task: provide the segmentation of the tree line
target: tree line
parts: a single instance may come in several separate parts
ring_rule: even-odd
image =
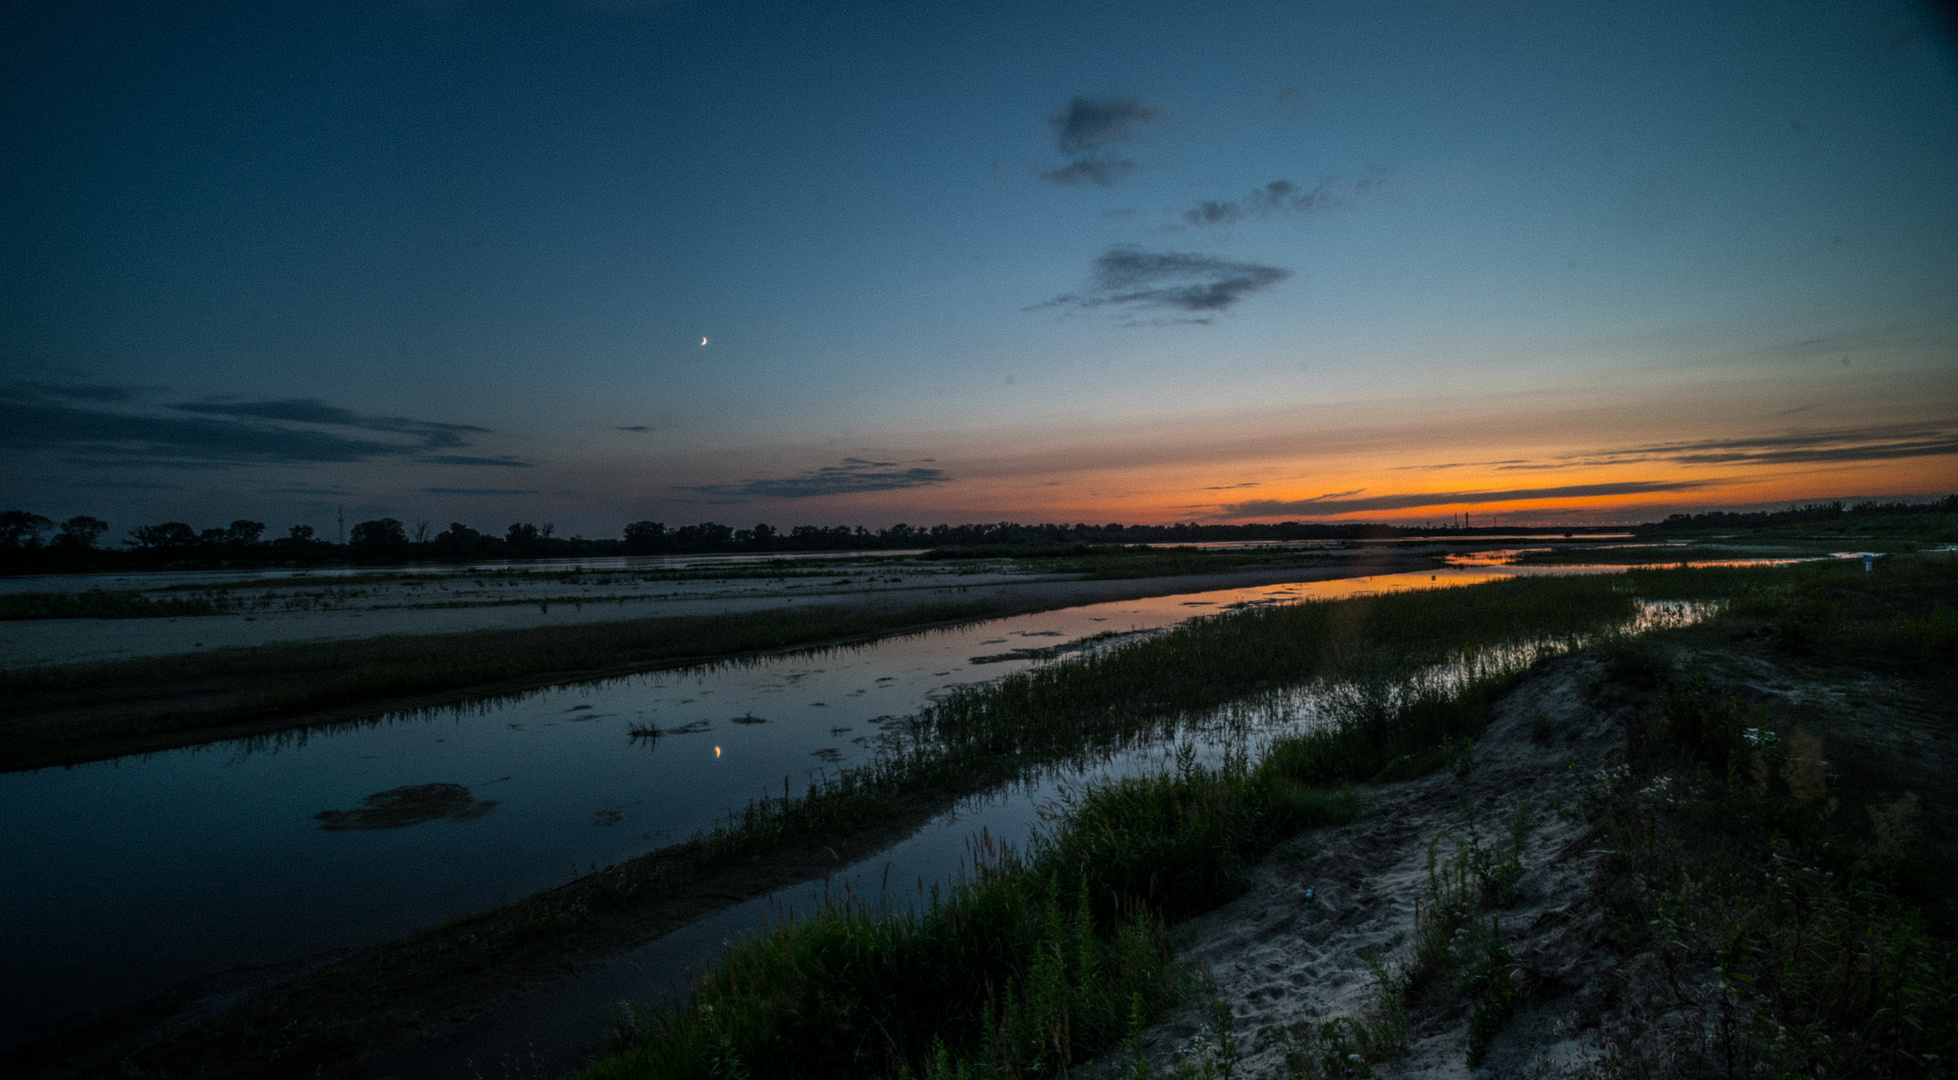
[[[111,525],[86,514],[59,522],[29,511],[0,511],[0,571],[53,572],[124,568],[294,566],[547,559],[675,554],[833,552],[1031,545],[1180,543],[1359,539],[1483,530],[1401,528],[1389,525],[1296,523],[1225,525],[1190,522],[1165,525],[975,523],[918,527],[900,523],[887,528],[801,525],[784,530],[765,524],[740,529],[710,521],[672,527],[645,519],[627,524],[618,538],[562,537],[551,523],[512,522],[498,534],[454,521],[438,532],[427,522],[380,518],[351,525],[344,543],[320,537],[312,526],[294,524],[281,535],[267,535],[266,523],[244,519],[200,530],[182,521],[134,526],[120,540],[104,542]]]
[[[1784,510],[1744,512],[1713,511],[1694,514],[1674,513],[1661,521],[1637,526],[1636,531],[1645,534],[1745,529],[1792,524],[1852,524],[1882,517],[1958,513],[1958,495],[1949,495],[1939,500],[1923,503],[1884,502],[1872,501],[1850,504],[1839,501],[1791,506]]]

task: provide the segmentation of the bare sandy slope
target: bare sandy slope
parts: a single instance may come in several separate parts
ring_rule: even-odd
[[[1516,904],[1495,912],[1518,962],[1529,1006],[1511,1020],[1478,1071],[1466,1067],[1467,1016],[1416,1018],[1412,1044],[1403,1060],[1380,1068],[1381,1076],[1434,1078],[1515,1074],[1542,1059],[1576,1062],[1588,1047],[1559,1027],[1588,992],[1601,993],[1616,955],[1595,945],[1583,904],[1596,860],[1587,823],[1552,808],[1577,806],[1582,782],[1604,766],[1607,752],[1625,738],[1622,717],[1592,701],[1597,662],[1581,656],[1556,662],[1532,677],[1498,706],[1496,719],[1475,748],[1475,765],[1462,777],[1445,770],[1415,781],[1371,789],[1372,810],[1351,825],[1320,829],[1301,837],[1318,851],[1305,859],[1283,852],[1262,864],[1247,895],[1188,924],[1187,954],[1211,971],[1218,993],[1231,1001],[1243,1058],[1240,1077],[1282,1077],[1288,1029],[1362,1012],[1376,999],[1364,953],[1377,950],[1393,969],[1407,962],[1417,904],[1428,892],[1428,842],[1443,834],[1439,850],[1445,859],[1456,837],[1494,839],[1520,799],[1532,800],[1540,821],[1523,850],[1524,871]],[[1201,1029],[1202,1011],[1194,1010],[1149,1032],[1150,1054],[1165,1068]],[[1539,714],[1549,721],[1550,737],[1541,744],[1531,742],[1531,719]]]

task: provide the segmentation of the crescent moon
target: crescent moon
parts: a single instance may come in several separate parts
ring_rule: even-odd
[[[707,337],[703,336],[700,342],[700,346],[706,346],[709,342]]]

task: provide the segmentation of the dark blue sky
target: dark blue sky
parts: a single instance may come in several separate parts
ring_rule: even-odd
[[[999,4],[456,3],[12,5],[0,18],[0,236],[2,502],[54,516],[325,524],[334,511],[493,526],[522,518],[605,536],[630,519],[820,522],[1442,517],[1461,509],[1545,517],[1637,517],[1683,506],[1951,490],[1958,425],[1958,77],[1928,10],[1908,3]]]

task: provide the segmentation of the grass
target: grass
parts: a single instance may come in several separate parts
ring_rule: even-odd
[[[1017,1077],[1056,1074],[1132,1043],[1140,1026],[1189,996],[1197,986],[1192,972],[1174,963],[1165,926],[1241,894],[1253,865],[1281,841],[1307,826],[1350,821],[1365,805],[1350,789],[1314,789],[1301,784],[1270,756],[1256,768],[1234,754],[1216,771],[1199,767],[1186,744],[1173,772],[1092,786],[1074,805],[1063,827],[1038,840],[1026,857],[988,847],[972,878],[913,911],[888,913],[853,904],[832,905],[800,922],[787,922],[737,944],[694,980],[688,1001],[637,1011],[619,1033],[621,1048],[586,1071],[589,1078],[767,1076]],[[1180,1074],[1210,1075],[1235,1058],[1226,1008],[1213,1022],[1214,1054],[1186,1063]]]
[[[679,1076],[1037,1075],[1058,1073],[1074,1063],[1082,1048],[1114,1043],[1126,1030],[1133,1005],[1152,1013],[1183,996],[1187,976],[1174,962],[1162,920],[1141,909],[1111,922],[1096,921],[1084,886],[1068,887],[1052,857],[994,851],[981,861],[970,880],[925,898],[919,910],[890,914],[841,903],[736,944],[696,981],[685,1007],[652,1011],[624,1034],[629,1047],[588,1070],[588,1077]]]
[[[1154,639],[951,695],[914,720],[914,758],[894,757],[881,777],[846,771],[858,798],[943,760],[965,775],[986,762],[1055,760],[1161,729],[1160,723],[1256,690],[1349,673],[1361,684],[1331,704],[1340,722],[1277,740],[1258,764],[1232,754],[1215,770],[1198,767],[1187,745],[1172,772],[1093,786],[1024,858],[1004,854],[920,913],[895,915],[844,904],[749,938],[705,970],[686,1001],[637,1012],[620,1049],[588,1070],[589,1077],[846,1076],[1011,1077],[1052,1074],[1109,1052],[1189,991],[1164,949],[1161,927],[1239,895],[1257,861],[1303,827],[1349,820],[1364,807],[1349,785],[1383,775],[1413,775],[1457,759],[1513,676],[1507,669],[1475,672],[1452,686],[1415,672],[1465,650],[1597,630],[1629,612],[1630,599],[1596,583],[1519,579],[1479,590],[1411,594],[1239,612],[1206,619]],[[749,810],[755,821],[801,812],[794,799]],[[1197,1074],[1232,1057],[1185,1062]]]
[[[1951,836],[1925,827],[1951,810],[1956,792],[1948,770],[1920,764],[1894,725],[1915,713],[1892,704],[1874,725],[1855,715],[1854,701],[1810,708],[1748,694],[1701,662],[1679,673],[1634,652],[1612,657],[1612,679],[1654,694],[1654,708],[1632,728],[1623,764],[1603,775],[1590,810],[1609,858],[1598,891],[1621,950],[1655,959],[1645,986],[1611,1022],[1605,1052],[1582,1071],[1595,1076],[1944,1076],[1958,1050],[1958,925],[1949,891],[1958,863]],[[1886,697],[1920,695],[1940,726],[1954,720],[1950,613],[1958,594],[1958,561],[1929,556],[1880,564],[1875,573],[1806,567],[1739,595],[1720,621],[1680,637],[1689,643],[1805,667],[1823,685],[1885,679]]]
[[[1609,897],[1626,947],[1656,952],[1669,993],[1685,1012],[1685,1023],[1655,1032],[1631,1017],[1615,1057],[1661,1076],[1690,1076],[1709,1070],[1735,1075],[1937,1076],[1958,1049],[1958,954],[1949,938],[1936,937],[1902,881],[1919,803],[1912,791],[1844,813],[1812,755],[1824,745],[1811,734],[1763,740],[1774,747],[1721,778],[1684,738],[1651,749],[1641,768],[1618,777],[1597,808],[1605,841],[1617,852]],[[1722,705],[1707,724],[1725,723],[1734,710]]]
[[[1810,544],[1794,545],[1789,544],[1746,546],[1702,543],[1684,545],[1622,546],[1582,548],[1565,547],[1525,552],[1515,560],[1520,565],[1556,565],[1577,564],[1643,566],[1675,566],[1679,564],[1739,560],[1808,558],[1830,553],[1829,549]]]
[[[1413,592],[1333,602],[1312,602],[1235,612],[1193,622],[1176,631],[1075,661],[1016,674],[998,683],[954,692],[917,717],[916,735],[964,754],[1031,754],[1039,757],[1116,744],[1174,717],[1313,681],[1365,677],[1370,669],[1426,666],[1505,644],[1572,641],[1630,618],[1636,608],[1632,596],[1597,578],[1518,578],[1469,589]]]

